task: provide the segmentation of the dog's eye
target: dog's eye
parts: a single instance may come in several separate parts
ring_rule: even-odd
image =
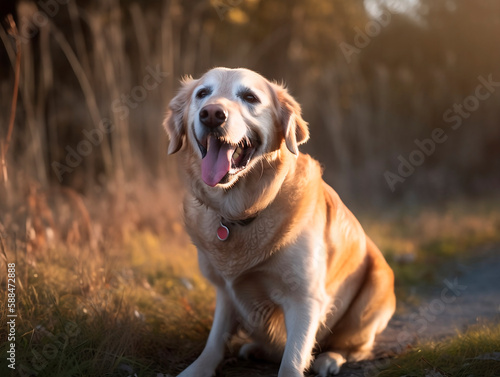
[[[196,95],[196,98],[201,99],[205,97],[210,94],[209,90],[205,88],[203,88],[199,90]]]
[[[240,96],[244,101],[251,104],[260,103],[260,101],[258,97],[251,92],[245,92],[240,95]]]

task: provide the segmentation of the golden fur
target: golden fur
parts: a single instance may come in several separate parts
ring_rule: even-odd
[[[180,166],[188,188],[184,204],[187,231],[198,249],[200,270],[217,289],[217,299],[213,325],[206,347],[198,359],[179,376],[186,377],[211,376],[223,358],[225,343],[238,327],[244,328],[253,341],[240,349],[241,357],[264,358],[281,362],[279,377],[299,377],[311,364],[313,351],[321,351],[311,367],[322,377],[337,374],[345,360],[359,360],[370,357],[375,335],[385,328],[395,309],[394,280],[392,271],[375,245],[365,234],[360,224],[342,202],[334,190],[323,181],[320,165],[309,156],[298,152],[298,146],[308,140],[309,134],[306,122],[302,119],[300,107],[284,88],[249,70],[217,68],[208,72],[198,80],[186,79],[176,97],[171,101],[165,124],[170,140],[169,153],[181,152]],[[220,141],[237,145],[242,137],[255,138],[257,146],[256,151],[245,169],[212,188],[200,179],[202,155],[196,142],[206,131],[198,120],[200,109],[208,104],[217,104],[227,110],[228,119],[221,127]],[[239,97],[238,88],[247,88],[258,97],[258,103],[247,103]],[[216,232],[222,220],[231,229],[227,241],[217,239]],[[201,88],[209,88],[209,94],[202,98]]]

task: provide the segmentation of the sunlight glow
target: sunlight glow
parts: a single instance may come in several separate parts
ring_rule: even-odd
[[[420,0],[364,0],[364,4],[365,8],[371,17],[376,18],[380,17],[382,13],[384,8],[387,7],[391,12],[398,13],[406,13],[410,15],[414,14],[416,9],[420,6]]]

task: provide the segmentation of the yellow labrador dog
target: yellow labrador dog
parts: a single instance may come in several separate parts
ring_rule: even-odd
[[[336,192],[322,180],[322,173],[319,163],[306,154],[299,154],[298,146],[309,139],[307,123],[302,119],[300,107],[284,88],[247,69],[214,68],[199,79],[186,79],[177,95],[172,99],[164,125],[169,136],[169,154],[180,151],[181,165],[188,187],[184,208],[187,231],[198,250],[199,266],[204,275],[216,288],[216,306],[213,324],[206,346],[201,354],[180,376],[185,377],[211,377],[224,356],[226,342],[238,327],[243,327],[253,341],[241,347],[240,357],[281,361],[279,377],[302,377],[316,353],[312,368],[321,377],[336,375],[344,361],[354,361],[370,358],[375,336],[385,328],[395,309],[394,282],[393,273],[379,250],[364,232],[358,221],[342,202]]]

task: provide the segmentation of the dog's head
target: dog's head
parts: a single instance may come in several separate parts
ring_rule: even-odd
[[[245,69],[214,68],[199,79],[185,79],[179,92],[172,100],[164,124],[170,139],[169,154],[179,151],[185,143],[189,143],[199,158],[201,177],[206,184],[212,187],[219,186],[225,189],[229,188],[249,171],[263,158],[270,158],[271,153],[288,148],[287,153],[298,155],[298,146],[308,140],[309,134],[307,123],[302,119],[300,106],[287,92],[283,86],[270,82],[255,72]]]

